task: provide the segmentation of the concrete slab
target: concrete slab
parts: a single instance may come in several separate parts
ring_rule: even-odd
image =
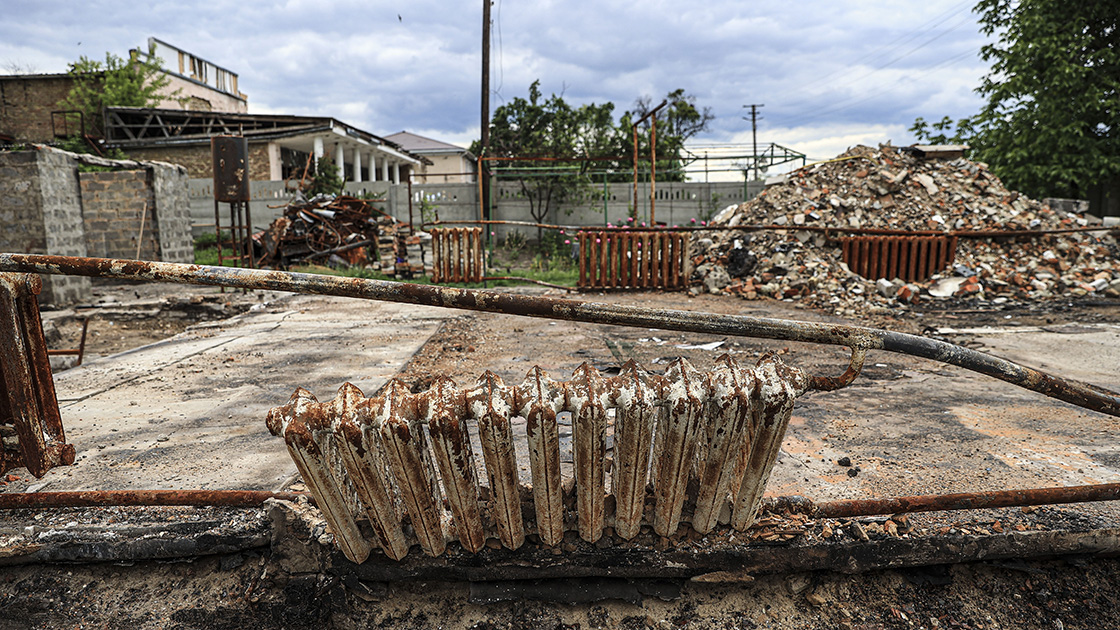
[[[43,479],[29,482],[30,489],[50,491],[100,489],[276,489],[296,472],[281,439],[268,434],[264,421],[268,408],[285,402],[297,387],[304,387],[322,399],[331,399],[340,385],[349,380],[369,395],[394,376],[452,312],[434,308],[314,296],[289,296],[231,319],[198,325],[173,338],[102,359],[56,375],[56,389],[68,441],[78,449],[75,466],[52,469]]]

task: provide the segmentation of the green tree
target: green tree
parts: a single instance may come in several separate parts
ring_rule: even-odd
[[[315,165],[315,173],[311,185],[307,191],[308,198],[321,194],[340,195],[345,183],[344,179],[340,176],[338,168],[333,159],[327,156],[317,158]]]
[[[650,110],[650,98],[637,99],[634,112],[624,112],[619,121],[615,121],[615,105],[611,102],[573,107],[556,93],[544,99],[539,80],[530,85],[528,99],[518,97],[497,109],[492,117],[488,156],[507,158],[563,158],[553,161],[511,160],[490,163],[515,178],[536,222],[543,222],[559,204],[580,203],[598,197],[593,187],[603,174],[612,182],[630,182],[633,165],[632,121],[639,119]],[[678,89],[668,94],[669,105],[657,114],[658,179],[681,180],[684,174],[679,170],[685,140],[706,129],[713,117],[708,109],[696,109],[693,97]],[[648,169],[650,120],[639,131],[639,159],[643,169]],[[476,140],[470,150],[479,156],[481,148]]]
[[[496,109],[492,117],[488,156],[506,158],[552,158],[544,160],[523,159],[492,162],[492,169],[501,170],[514,177],[524,198],[528,201],[532,218],[538,223],[543,222],[556,207],[563,203],[578,202],[589,195],[591,182],[588,173],[598,162],[577,161],[578,158],[598,157],[618,146],[618,132],[613,119],[614,103],[590,104],[574,108],[557,94],[544,99],[539,80],[531,84],[527,99],[518,97]],[[477,141],[470,148],[477,156],[482,148]],[[543,234],[538,228],[538,242]]]
[[[166,95],[160,94],[170,84],[170,79],[161,69],[162,61],[154,55],[154,50],[149,50],[148,55],[134,54],[127,60],[107,51],[104,62],[83,56],[69,65],[68,73],[73,77],[73,86],[61,106],[82,112],[85,120],[87,134],[103,135],[102,114],[104,108],[113,106],[147,108],[156,107],[166,99],[177,99],[179,91]]]
[[[1007,186],[1038,198],[1047,196],[1084,197],[1092,185],[1120,181],[1120,14],[1114,0],[1089,0],[1073,3],[1054,0],[981,0],[973,10],[980,15],[981,30],[996,40],[981,49],[981,56],[993,66],[976,91],[987,100],[978,114],[953,123],[948,118],[931,125],[919,118],[911,129],[921,141],[964,141],[972,146],[971,158],[986,162]]]

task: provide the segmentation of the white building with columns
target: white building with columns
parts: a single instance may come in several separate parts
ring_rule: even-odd
[[[134,158],[165,161],[184,165],[192,178],[212,177],[210,138],[216,135],[242,135],[247,138],[249,147],[250,180],[277,181],[301,177],[310,158],[331,157],[343,180],[359,182],[372,181],[407,182],[413,172],[431,161],[405,149],[396,143],[329,117],[316,117],[133,108],[106,108],[106,145],[121,149]]]

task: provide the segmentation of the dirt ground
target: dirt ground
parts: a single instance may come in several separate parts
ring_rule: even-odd
[[[1120,628],[1120,559],[1112,555],[993,561],[847,574],[831,571],[747,577],[736,583],[675,582],[666,592],[653,580],[639,581],[640,602],[615,599],[588,602],[579,594],[618,586],[572,579],[543,585],[544,597],[490,603],[478,585],[460,582],[364,582],[319,572],[291,573],[265,547],[167,561],[6,566],[0,556],[0,628],[362,628],[838,628],[844,630],[891,628]],[[1116,419],[1085,412],[953,368],[905,356],[882,353],[871,356],[861,378],[846,391],[807,395],[797,406],[771,486],[774,495],[802,494],[819,500],[1120,481],[1120,453],[1115,445]],[[703,370],[725,351],[745,364],[768,351],[813,374],[839,375],[848,363],[844,348],[579,324],[471,312],[447,321],[399,375],[415,391],[424,390],[437,375],[448,375],[464,387],[488,369],[516,384],[534,364],[564,380],[583,362],[607,372],[631,358],[655,372],[682,355]],[[1059,302],[1025,306],[925,303],[900,312],[869,314],[853,322],[790,303],[651,292],[582,295],[580,299],[699,311],[859,324],[942,337],[959,344],[984,349],[996,341],[983,335],[948,331],[989,327],[1064,330],[1120,324],[1120,304],[1113,302]],[[57,331],[50,347],[77,347],[83,318],[92,314],[86,349],[92,355],[110,354],[172,335],[199,321],[232,316],[271,296],[154,285],[100,286],[94,304],[43,315]],[[1007,529],[1116,529],[1120,511],[1113,503],[1088,506],[915,515],[915,533],[932,536]],[[36,519],[61,528],[84,519],[112,518],[118,521],[240,519],[251,529],[268,518],[262,510],[237,510],[218,515],[189,507],[93,514],[87,509],[0,517],[0,540],[4,523]],[[1003,453],[1028,442],[1039,460],[1022,465]],[[1047,368],[1063,375],[1061,356]],[[959,420],[946,425],[948,412]]]

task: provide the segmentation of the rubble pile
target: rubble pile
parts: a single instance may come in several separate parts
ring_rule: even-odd
[[[959,234],[978,231],[1046,231],[1089,226],[1085,216],[1057,210],[1006,188],[983,164],[963,159],[932,159],[911,148],[882,145],[877,149],[859,145],[840,157],[794,171],[749,202],[727,208],[711,221],[710,226],[747,228],[695,232],[690,245],[695,291],[726,292],[752,299],[763,297],[797,300],[816,306],[832,305],[841,312],[850,307],[882,306],[892,307],[925,298],[970,297],[1000,303],[1092,294],[1120,297],[1120,255],[1115,231],[974,238],[960,237],[953,263],[926,281],[907,283],[895,278],[864,278],[851,272],[842,258],[839,236],[870,229]],[[780,226],[776,229],[756,230],[747,226]]]

